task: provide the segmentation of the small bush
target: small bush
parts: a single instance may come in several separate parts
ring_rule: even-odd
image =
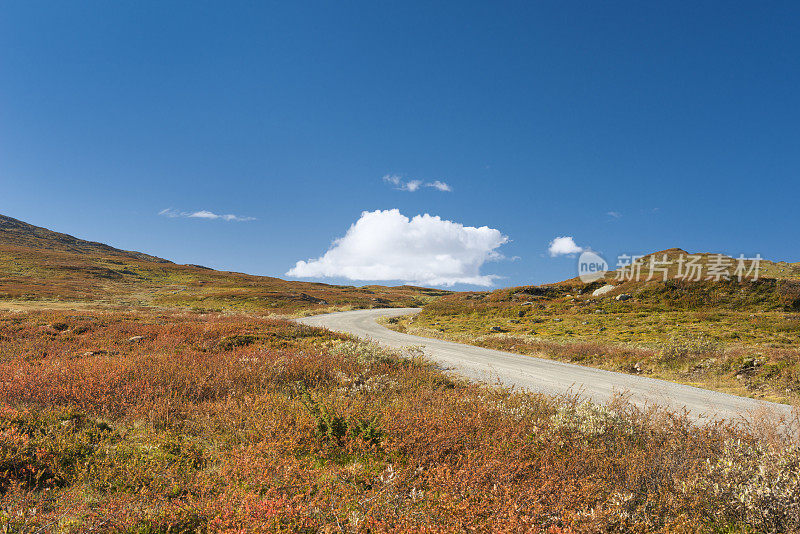
[[[692,357],[707,357],[719,354],[722,348],[718,342],[710,338],[702,336],[686,338],[673,337],[661,347],[661,358],[666,361],[673,360],[683,360]]]
[[[62,486],[73,480],[81,465],[89,460],[101,444],[112,438],[111,429],[107,424],[88,419],[80,414],[56,411],[37,413],[33,412],[7,413],[0,416],[0,494],[6,491],[13,485],[35,490]]]
[[[245,347],[254,343],[258,340],[258,336],[247,334],[235,335],[228,336],[220,340],[218,346],[222,351],[230,351],[237,348]]]
[[[719,457],[708,459],[707,468],[699,482],[713,489],[713,494],[724,502],[722,509],[726,514],[761,531],[768,532],[794,532],[800,530],[800,449],[796,445],[785,448],[770,447],[762,443],[737,440],[726,441]]]
[[[380,446],[385,433],[377,424],[378,418],[373,416],[368,418],[358,417],[347,418],[339,414],[315,400],[304,387],[300,385],[301,394],[299,399],[315,419],[315,430],[317,439],[324,442],[336,444],[340,446],[344,444],[345,438],[350,438],[354,440],[360,440],[370,445]]]

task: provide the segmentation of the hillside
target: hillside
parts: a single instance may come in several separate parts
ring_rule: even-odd
[[[148,261],[159,263],[173,263],[164,259],[138,252],[121,250],[102,243],[88,241],[76,238],[70,235],[56,232],[40,227],[35,226],[7,216],[0,215],[0,246],[11,248],[15,247],[74,254],[98,255]]]
[[[188,307],[205,310],[272,312],[286,314],[341,309],[421,305],[433,298],[450,292],[407,286],[394,287],[376,286],[359,287],[288,281],[277,278],[214,270],[195,265],[179,265],[167,260],[139,252],[126,251],[34,226],[10,217],[0,216],[0,302],[55,303],[78,303],[107,306]]]
[[[389,327],[412,334],[460,342],[681,382],[743,395],[793,402],[800,400],[800,284],[798,264],[762,261],[758,279],[752,276],[709,279],[704,275],[698,280],[677,278],[677,265],[668,268],[666,281],[661,275],[650,280],[647,268],[641,277],[629,279],[618,271],[607,272],[602,279],[587,283],[575,278],[552,284],[514,287],[485,292],[453,293],[427,305],[417,317],[397,319]],[[705,253],[693,255],[704,269],[718,261],[735,263],[734,259]],[[673,259],[689,254],[680,249],[671,249],[643,257],[645,266],[651,257]]]
[[[761,258],[756,268],[751,261],[744,261],[741,273],[737,273],[738,259],[720,254],[708,253],[690,253],[678,248],[674,248],[645,255],[635,264],[607,272],[601,279],[587,283],[576,277],[556,283],[539,286],[524,286],[491,292],[487,297],[491,301],[518,300],[528,301],[533,297],[545,295],[564,298],[569,302],[589,304],[606,303],[612,300],[621,302],[629,296],[636,301],[638,307],[657,311],[667,309],[697,309],[701,308],[761,311],[800,311],[800,263],[774,262]],[[688,266],[689,257],[693,259],[692,267]]]

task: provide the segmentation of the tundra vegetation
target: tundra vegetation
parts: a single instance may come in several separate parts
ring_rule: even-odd
[[[420,315],[387,321],[387,327],[412,334],[440,338],[492,348],[669,380],[740,395],[793,404],[800,403],[800,265],[763,262],[762,277],[714,281],[650,280],[616,280],[617,273],[609,273],[606,278],[588,284],[576,279],[548,285],[507,288],[489,292],[464,292],[447,295],[425,305]],[[615,286],[609,292],[595,297],[594,291],[606,285]],[[674,255],[684,251],[674,250],[665,252]]]
[[[436,370],[415,352],[396,353],[341,335],[284,321],[249,316],[196,313],[38,311],[0,314],[0,520],[5,532],[423,532],[478,530],[512,532],[758,532],[779,532],[800,529],[800,451],[789,435],[771,431],[770,424],[694,426],[681,412],[641,411],[620,398],[605,406],[466,383]]]
[[[173,308],[189,308],[202,311],[253,312],[263,314],[290,316],[352,309],[394,306],[419,306],[449,292],[441,290],[408,286],[391,287],[379,286],[354,287],[319,283],[286,281],[277,278],[214,270],[198,265],[182,265],[142,253],[126,251],[55,232],[0,215],[0,307],[19,309],[35,309],[44,307]]]

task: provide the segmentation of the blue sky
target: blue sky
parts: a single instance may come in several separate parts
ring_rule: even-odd
[[[800,68],[800,7],[797,3],[509,2],[361,2],[4,2],[0,11],[0,213],[81,237],[209,267],[282,277],[299,262],[318,258],[366,212],[397,209],[405,217],[426,214],[469,227],[487,227],[499,233],[478,232],[478,252],[454,287],[471,288],[463,280],[491,281],[495,286],[548,282],[575,276],[575,257],[548,255],[548,243],[563,235],[612,259],[621,253],[645,253],[672,247],[799,262]],[[427,219],[405,224],[392,215],[393,231],[369,225],[328,264],[331,282],[345,282],[344,272],[384,272],[364,265],[374,244],[398,252],[399,273],[420,263],[419,256],[452,259],[466,230]],[[447,183],[452,192],[422,185],[414,192],[400,189],[414,180]],[[255,220],[186,216],[201,211]]]

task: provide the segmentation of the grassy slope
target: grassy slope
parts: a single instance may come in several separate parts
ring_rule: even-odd
[[[393,287],[375,286],[356,287],[304,282],[292,282],[274,278],[219,271],[191,265],[180,265],[141,253],[124,251],[33,226],[7,217],[0,216],[0,298],[7,306],[20,302],[55,303],[64,302],[127,307],[190,307],[206,310],[296,314],[358,308],[419,305],[448,292],[408,286]]]
[[[766,262],[759,280],[682,282],[678,281],[617,281],[613,272],[606,278],[587,285],[576,279],[544,286],[528,286],[481,292],[452,294],[426,305],[422,313],[412,319],[401,319],[388,326],[417,335],[437,337],[484,346],[661,378],[739,394],[790,402],[800,401],[800,270],[797,265]],[[614,290],[602,296],[592,297],[593,291],[606,284],[616,285]],[[622,294],[631,296],[630,300],[616,300]],[[674,255],[681,251],[666,251]]]

